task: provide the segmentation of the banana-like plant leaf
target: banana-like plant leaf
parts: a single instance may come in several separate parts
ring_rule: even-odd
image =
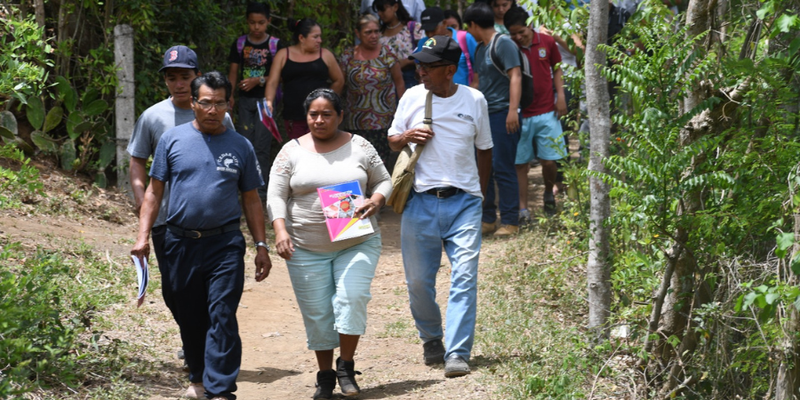
[[[81,99],[82,104],[85,105],[89,104],[98,98],[99,94],[99,90],[92,88],[85,91]]]
[[[31,156],[34,155],[34,148],[24,140],[23,139],[19,137],[15,137],[15,138],[6,142],[12,144],[23,151],[27,156]]]
[[[110,165],[114,158],[116,154],[116,144],[112,141],[108,141],[104,143],[99,152],[98,169],[102,171]]]
[[[52,137],[41,131],[38,130],[31,133],[31,139],[37,147],[42,151],[48,153],[56,153],[59,147],[56,141],[52,139]]]
[[[71,171],[73,168],[74,162],[76,159],[76,150],[74,141],[70,139],[63,143],[61,147],[60,156],[61,165],[64,170]]]
[[[101,99],[97,99],[88,104],[84,109],[84,113],[88,116],[95,116],[100,114],[106,111],[108,107],[107,101]]]
[[[18,134],[18,128],[17,121],[14,115],[9,111],[2,111],[0,114],[0,127],[8,131],[11,135],[10,137],[3,134],[2,129],[0,129],[0,135],[5,137],[12,138]]]
[[[104,172],[103,171],[99,171],[97,175],[95,177],[95,183],[98,187],[102,188],[106,188],[107,186],[107,180]]]
[[[45,121],[44,127],[43,131],[46,132],[50,131],[61,123],[63,115],[63,110],[61,106],[56,106],[49,110],[46,116]]]
[[[28,102],[26,108],[26,113],[29,123],[37,130],[41,129],[44,122],[45,113],[43,103],[40,98],[35,96],[28,97]]]
[[[66,78],[62,76],[58,76],[56,79],[58,92],[63,101],[63,102],[66,107],[68,112],[70,113],[74,112],[77,104],[77,93],[72,87],[70,83]]]

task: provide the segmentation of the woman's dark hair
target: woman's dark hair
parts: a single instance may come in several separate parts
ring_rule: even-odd
[[[396,14],[399,22],[403,24],[408,24],[412,19],[409,13],[406,9],[401,1],[397,0],[374,0],[372,8],[375,13],[382,11],[387,7],[393,6],[397,3],[398,7]],[[381,19],[381,32],[385,32],[386,26]]]
[[[303,103],[304,110],[305,114],[308,114],[308,110],[312,102],[318,98],[322,98],[328,101],[332,104],[337,115],[341,116],[343,112],[342,101],[340,97],[336,92],[331,89],[327,88],[319,88],[311,92],[306,98]]]
[[[217,90],[223,88],[225,89],[225,100],[229,99],[231,95],[232,87],[230,82],[227,77],[218,71],[212,71],[196,77],[191,83],[191,93],[194,100],[197,100],[199,95],[199,88],[204,85],[213,90]]]
[[[293,43],[299,43],[299,36],[307,37],[314,26],[320,26],[314,19],[308,18],[303,18],[299,20],[295,20],[290,18],[287,21],[288,29],[293,33],[291,35]]]
[[[462,20],[460,16],[457,11],[448,9],[444,11],[444,19],[455,18],[458,24],[458,30],[463,29],[463,25]]]
[[[246,17],[253,13],[262,14],[268,19],[270,18],[270,7],[268,3],[252,2],[248,2],[246,10]]]
[[[494,14],[491,6],[487,3],[477,1],[471,5],[464,11],[463,20],[464,24],[469,24],[473,22],[481,28],[489,28],[494,26]]]
[[[528,13],[524,8],[517,6],[512,6],[506,13],[503,18],[504,26],[508,29],[513,26],[520,26],[524,27],[528,26],[527,21],[530,15]]]

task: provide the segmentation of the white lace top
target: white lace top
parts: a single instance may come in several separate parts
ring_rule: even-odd
[[[392,189],[391,178],[377,153],[370,143],[361,136],[353,135],[352,139],[337,149],[327,153],[315,153],[304,148],[295,140],[286,143],[276,157],[271,168],[268,191],[267,208],[270,222],[280,218],[285,218],[287,230],[294,245],[310,251],[321,252],[339,251],[360,243],[379,233],[377,222],[373,216],[371,220],[375,233],[357,238],[331,243],[317,190],[320,187],[358,180],[367,198],[374,193],[380,193],[388,199]]]

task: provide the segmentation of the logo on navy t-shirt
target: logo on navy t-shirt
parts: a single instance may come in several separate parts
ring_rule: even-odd
[[[217,159],[217,171],[239,174],[239,162],[238,158],[234,155],[230,153],[222,153]]]

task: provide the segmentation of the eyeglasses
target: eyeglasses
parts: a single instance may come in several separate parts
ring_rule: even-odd
[[[198,104],[202,110],[207,111],[209,111],[213,108],[211,107],[216,108],[217,111],[223,111],[227,110],[228,106],[228,103],[226,102],[213,103],[205,101],[199,101],[195,100],[196,104]]]
[[[452,64],[441,63],[439,64],[427,64],[421,63],[418,65],[420,69],[426,72],[426,73],[433,69],[440,67],[444,67]]]

